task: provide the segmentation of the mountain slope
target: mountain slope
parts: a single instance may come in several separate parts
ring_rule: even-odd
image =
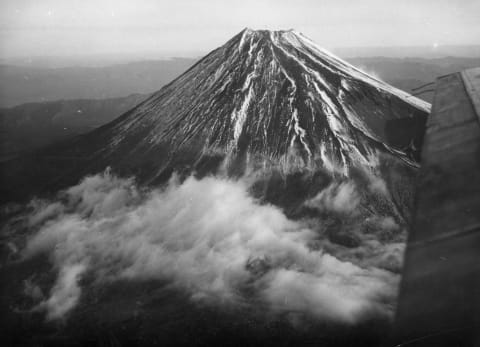
[[[43,188],[58,187],[75,182],[85,174],[102,170],[108,165],[121,174],[135,174],[139,181],[149,183],[164,182],[174,171],[187,174],[194,172],[202,174],[218,171],[237,176],[254,172],[271,178],[273,174],[285,177],[300,172],[313,174],[320,171],[328,176],[353,177],[359,171],[373,177],[389,178],[387,167],[413,175],[418,159],[418,149],[421,143],[421,129],[429,110],[429,105],[364,73],[321,49],[303,35],[294,31],[256,31],[245,29],[221,47],[211,52],[183,74],[139,105],[114,121],[84,136],[59,146],[55,146],[35,156],[36,178],[41,180]],[[31,166],[30,158],[6,164],[2,171],[7,173],[6,181],[28,181],[22,173],[25,167]],[[400,137],[395,128],[402,129]]]

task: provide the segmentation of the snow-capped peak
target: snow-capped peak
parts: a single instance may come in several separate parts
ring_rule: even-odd
[[[108,139],[108,145],[98,150],[105,156],[126,152],[137,163],[142,157],[163,156],[158,170],[163,170],[165,166],[192,165],[211,155],[225,158],[227,165],[242,162],[241,167],[276,166],[286,169],[323,167],[348,174],[349,167],[360,166],[374,169],[378,166],[380,153],[388,153],[411,165],[416,165],[418,143],[408,134],[403,138],[391,138],[387,130],[390,121],[426,116],[430,105],[363,72],[319,47],[304,35],[294,30],[254,30],[246,28],[222,46],[211,52],[178,78],[160,90],[144,103],[102,130],[102,138]]]

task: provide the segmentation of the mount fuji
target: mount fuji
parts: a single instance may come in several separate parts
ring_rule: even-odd
[[[262,196],[273,190],[276,198],[266,198],[274,202],[289,201],[288,179],[293,177],[300,191],[294,194],[304,197],[314,195],[325,183],[317,184],[318,175],[343,178],[361,177],[364,182],[381,178],[387,187],[389,200],[401,210],[405,210],[411,199],[410,179],[415,175],[424,126],[429,110],[428,104],[369,75],[322,49],[302,34],[293,30],[280,31],[252,30],[247,28],[204,57],[188,70],[140,104],[115,120],[88,134],[49,148],[32,156],[3,164],[4,181],[10,183],[3,187],[5,197],[25,196],[60,188],[76,182],[86,174],[102,171],[109,166],[122,175],[135,175],[138,181],[147,184],[158,184],[168,179],[172,173],[204,175],[218,173],[236,177],[253,175],[263,183],[257,186]],[[42,182],[34,188],[24,182]]]

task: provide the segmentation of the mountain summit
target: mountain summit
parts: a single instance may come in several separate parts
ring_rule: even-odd
[[[416,167],[421,139],[418,135],[429,111],[428,104],[367,74],[320,48],[304,35],[293,30],[282,31],[252,30],[247,28],[204,57],[184,73],[139,105],[110,123],[84,136],[47,151],[38,156],[74,158],[75,173],[62,175],[77,180],[85,174],[101,170],[108,166],[123,174],[135,174],[142,182],[161,182],[173,172],[210,172],[220,169],[237,176],[253,170],[273,170],[286,174],[300,170],[314,171],[320,169],[336,175],[348,176],[353,168],[361,168],[379,175],[383,156],[394,157],[409,167]]]

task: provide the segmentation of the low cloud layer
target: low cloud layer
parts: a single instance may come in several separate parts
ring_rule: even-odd
[[[318,318],[347,323],[355,323],[366,315],[390,315],[395,299],[398,275],[378,267],[376,263],[358,265],[322,251],[321,232],[302,222],[288,219],[279,208],[271,205],[263,205],[250,196],[246,183],[211,177],[199,180],[192,177],[182,183],[172,180],[164,190],[142,191],[132,180],[119,178],[107,173],[88,177],[79,184],[63,192],[56,201],[38,201],[25,221],[35,232],[27,242],[22,256],[29,258],[41,253],[49,254],[58,276],[47,297],[38,304],[37,309],[45,310],[48,319],[62,318],[78,304],[84,289],[78,281],[87,274],[94,277],[93,286],[120,280],[168,280],[180,289],[190,293],[192,300],[202,300],[217,304],[249,300],[260,300],[269,306],[273,312],[301,312]],[[328,189],[313,202],[317,205],[348,212],[355,208],[358,198],[353,187],[346,184]],[[396,252],[398,248],[388,246]]]

